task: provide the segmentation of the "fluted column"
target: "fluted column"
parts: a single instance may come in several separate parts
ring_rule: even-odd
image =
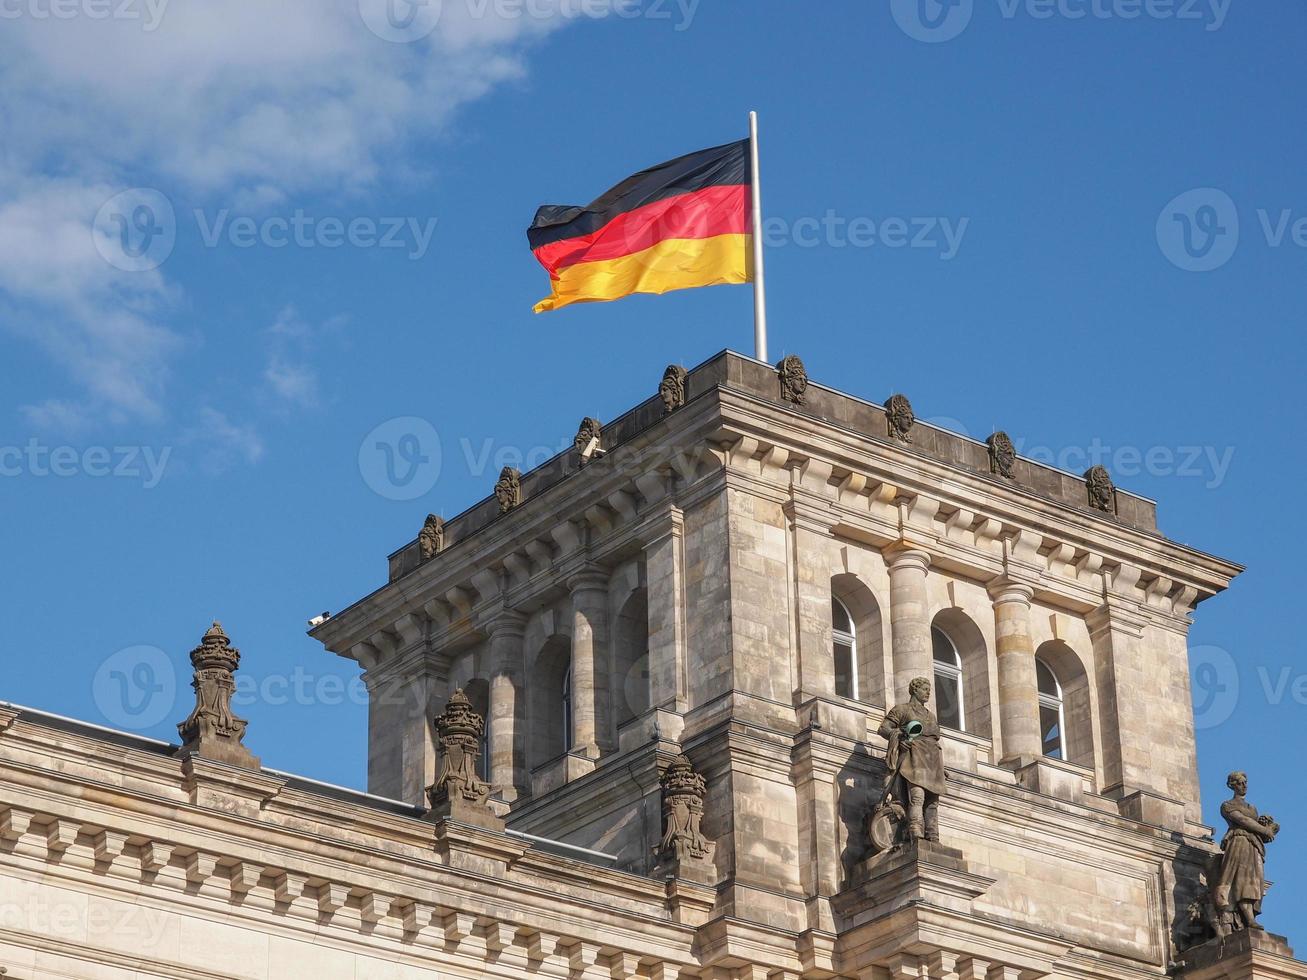
[[[902,703],[909,699],[908,686],[915,677],[933,677],[933,658],[929,606],[926,587],[926,575],[931,562],[930,555],[922,550],[898,544],[885,552],[890,578],[890,614],[896,701]]]
[[[1035,654],[1030,621],[1033,590],[1029,585],[1003,577],[994,581],[989,588],[994,607],[998,684],[998,702],[1003,762],[1021,766],[1042,757],[1042,745]]]
[[[572,664],[573,750],[593,760],[612,748],[612,732],[611,691],[608,641],[608,573],[593,567],[569,579],[573,609]]]
[[[490,625],[489,730],[490,766],[490,781],[502,799],[510,802],[528,793],[529,779],[526,762],[526,735],[523,640],[526,617],[512,610],[501,613]]]

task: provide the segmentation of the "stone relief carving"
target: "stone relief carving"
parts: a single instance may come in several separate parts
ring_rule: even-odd
[[[192,684],[197,702],[188,718],[177,727],[183,743],[179,751],[182,756],[194,756],[257,769],[260,761],[242,744],[248,723],[234,714],[231,707],[231,699],[235,689],[234,674],[240,663],[240,651],[233,646],[219,622],[215,621],[189,656],[195,672]]]
[[[659,847],[655,849],[661,866],[677,876],[708,880],[713,876],[712,861],[716,846],[701,831],[707,787],[705,778],[695,770],[690,760],[683,754],[673,759],[661,776],[664,834]]]
[[[1115,488],[1107,469],[1100,465],[1095,465],[1085,472],[1084,477],[1089,505],[1097,510],[1109,513],[1115,513]]]
[[[1006,432],[996,431],[987,438],[986,443],[988,448],[991,473],[1007,479],[1014,479],[1013,469],[1017,458],[1017,454],[1011,439]]]
[[[686,386],[688,375],[687,370],[682,366],[673,364],[668,366],[665,371],[659,387],[659,394],[663,402],[665,413],[669,414],[684,405],[686,401]]]
[[[777,367],[782,399],[797,405],[804,405],[809,380],[805,366],[800,358],[796,355],[788,355],[779,362]]]
[[[893,394],[884,404],[886,415],[888,434],[891,438],[908,443],[912,442],[910,432],[916,420],[911,404],[905,395],[899,394]]]
[[[581,423],[573,444],[578,460],[578,465],[583,466],[592,459],[603,452],[602,447],[602,425],[596,418],[586,417]]]
[[[443,520],[435,515],[429,513],[418,536],[421,560],[425,562],[430,560],[444,549],[445,531]]]
[[[946,791],[940,729],[937,718],[928,706],[932,689],[930,680],[922,677],[913,680],[909,686],[910,699],[889,711],[879,730],[880,735],[888,740],[886,762],[888,769],[883,794],[868,818],[868,833],[875,853],[917,840],[939,841],[939,799]]]
[[[522,501],[521,474],[518,470],[512,467],[504,467],[494,489],[494,493],[498,501],[500,513],[506,513],[521,505]]]

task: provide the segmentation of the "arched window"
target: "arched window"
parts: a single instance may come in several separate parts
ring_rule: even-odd
[[[561,694],[562,724],[562,752],[570,751],[573,745],[573,706],[572,683],[572,668],[569,664],[563,676]]]
[[[1064,742],[1065,720],[1064,699],[1062,687],[1056,675],[1042,660],[1036,660],[1041,735],[1044,755],[1056,759],[1064,758]]]
[[[932,638],[936,713],[941,727],[962,731],[966,731],[962,660],[954,643],[945,632],[937,627],[931,627]]]
[[[832,596],[832,626],[834,658],[835,691],[838,696],[853,699],[859,698],[858,656],[855,622],[841,599]]]

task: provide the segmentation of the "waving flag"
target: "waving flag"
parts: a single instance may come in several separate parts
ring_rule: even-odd
[[[540,208],[528,232],[529,245],[552,279],[552,295],[533,307],[537,313],[577,303],[615,300],[634,293],[659,294],[674,290],[722,284],[741,284],[753,281],[753,224],[751,216],[752,165],[749,139],[679,157],[628,178],[585,207],[548,205]]]

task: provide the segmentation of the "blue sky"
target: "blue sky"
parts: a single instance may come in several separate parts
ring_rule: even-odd
[[[1122,486],[1155,498],[1168,536],[1250,566],[1231,591],[1200,608],[1192,634],[1206,811],[1215,824],[1229,768],[1249,769],[1254,802],[1286,823],[1286,839],[1271,848],[1267,925],[1283,933],[1307,891],[1307,858],[1292,843],[1307,807],[1297,759],[1307,747],[1307,667],[1286,628],[1299,601],[1303,324],[1307,235],[1300,97],[1307,80],[1299,50],[1307,9],[1292,0],[1233,5],[1221,0],[980,0],[826,4],[643,1],[598,18],[599,3],[445,0],[439,19],[391,29],[375,1],[127,5],[128,17],[99,21],[89,0],[57,20],[42,0],[20,0],[0,31],[0,450],[6,628],[0,640],[0,698],[167,738],[187,711],[187,652],[217,616],[244,653],[251,744],[268,765],[354,786],[365,780],[365,714],[352,669],[303,635],[308,616],[344,606],[384,581],[386,553],[413,536],[428,511],[452,515],[488,492],[501,465],[559,449],[585,414],[609,419],[653,391],[664,365],[752,347],[750,290],[731,286],[532,316],[547,287],[523,233],[539,203],[583,203],[624,175],[668,157],[743,136],[749,108],[762,113],[772,354],[801,353],[816,380],[875,400],[906,391],[920,416],[979,437],[1002,426],[1024,452],[1077,470],[1105,461]],[[409,416],[428,423],[419,450],[440,463],[427,493],[405,500],[362,448],[376,427]],[[180,684],[132,718],[114,703],[113,671],[140,662],[172,664]]]

